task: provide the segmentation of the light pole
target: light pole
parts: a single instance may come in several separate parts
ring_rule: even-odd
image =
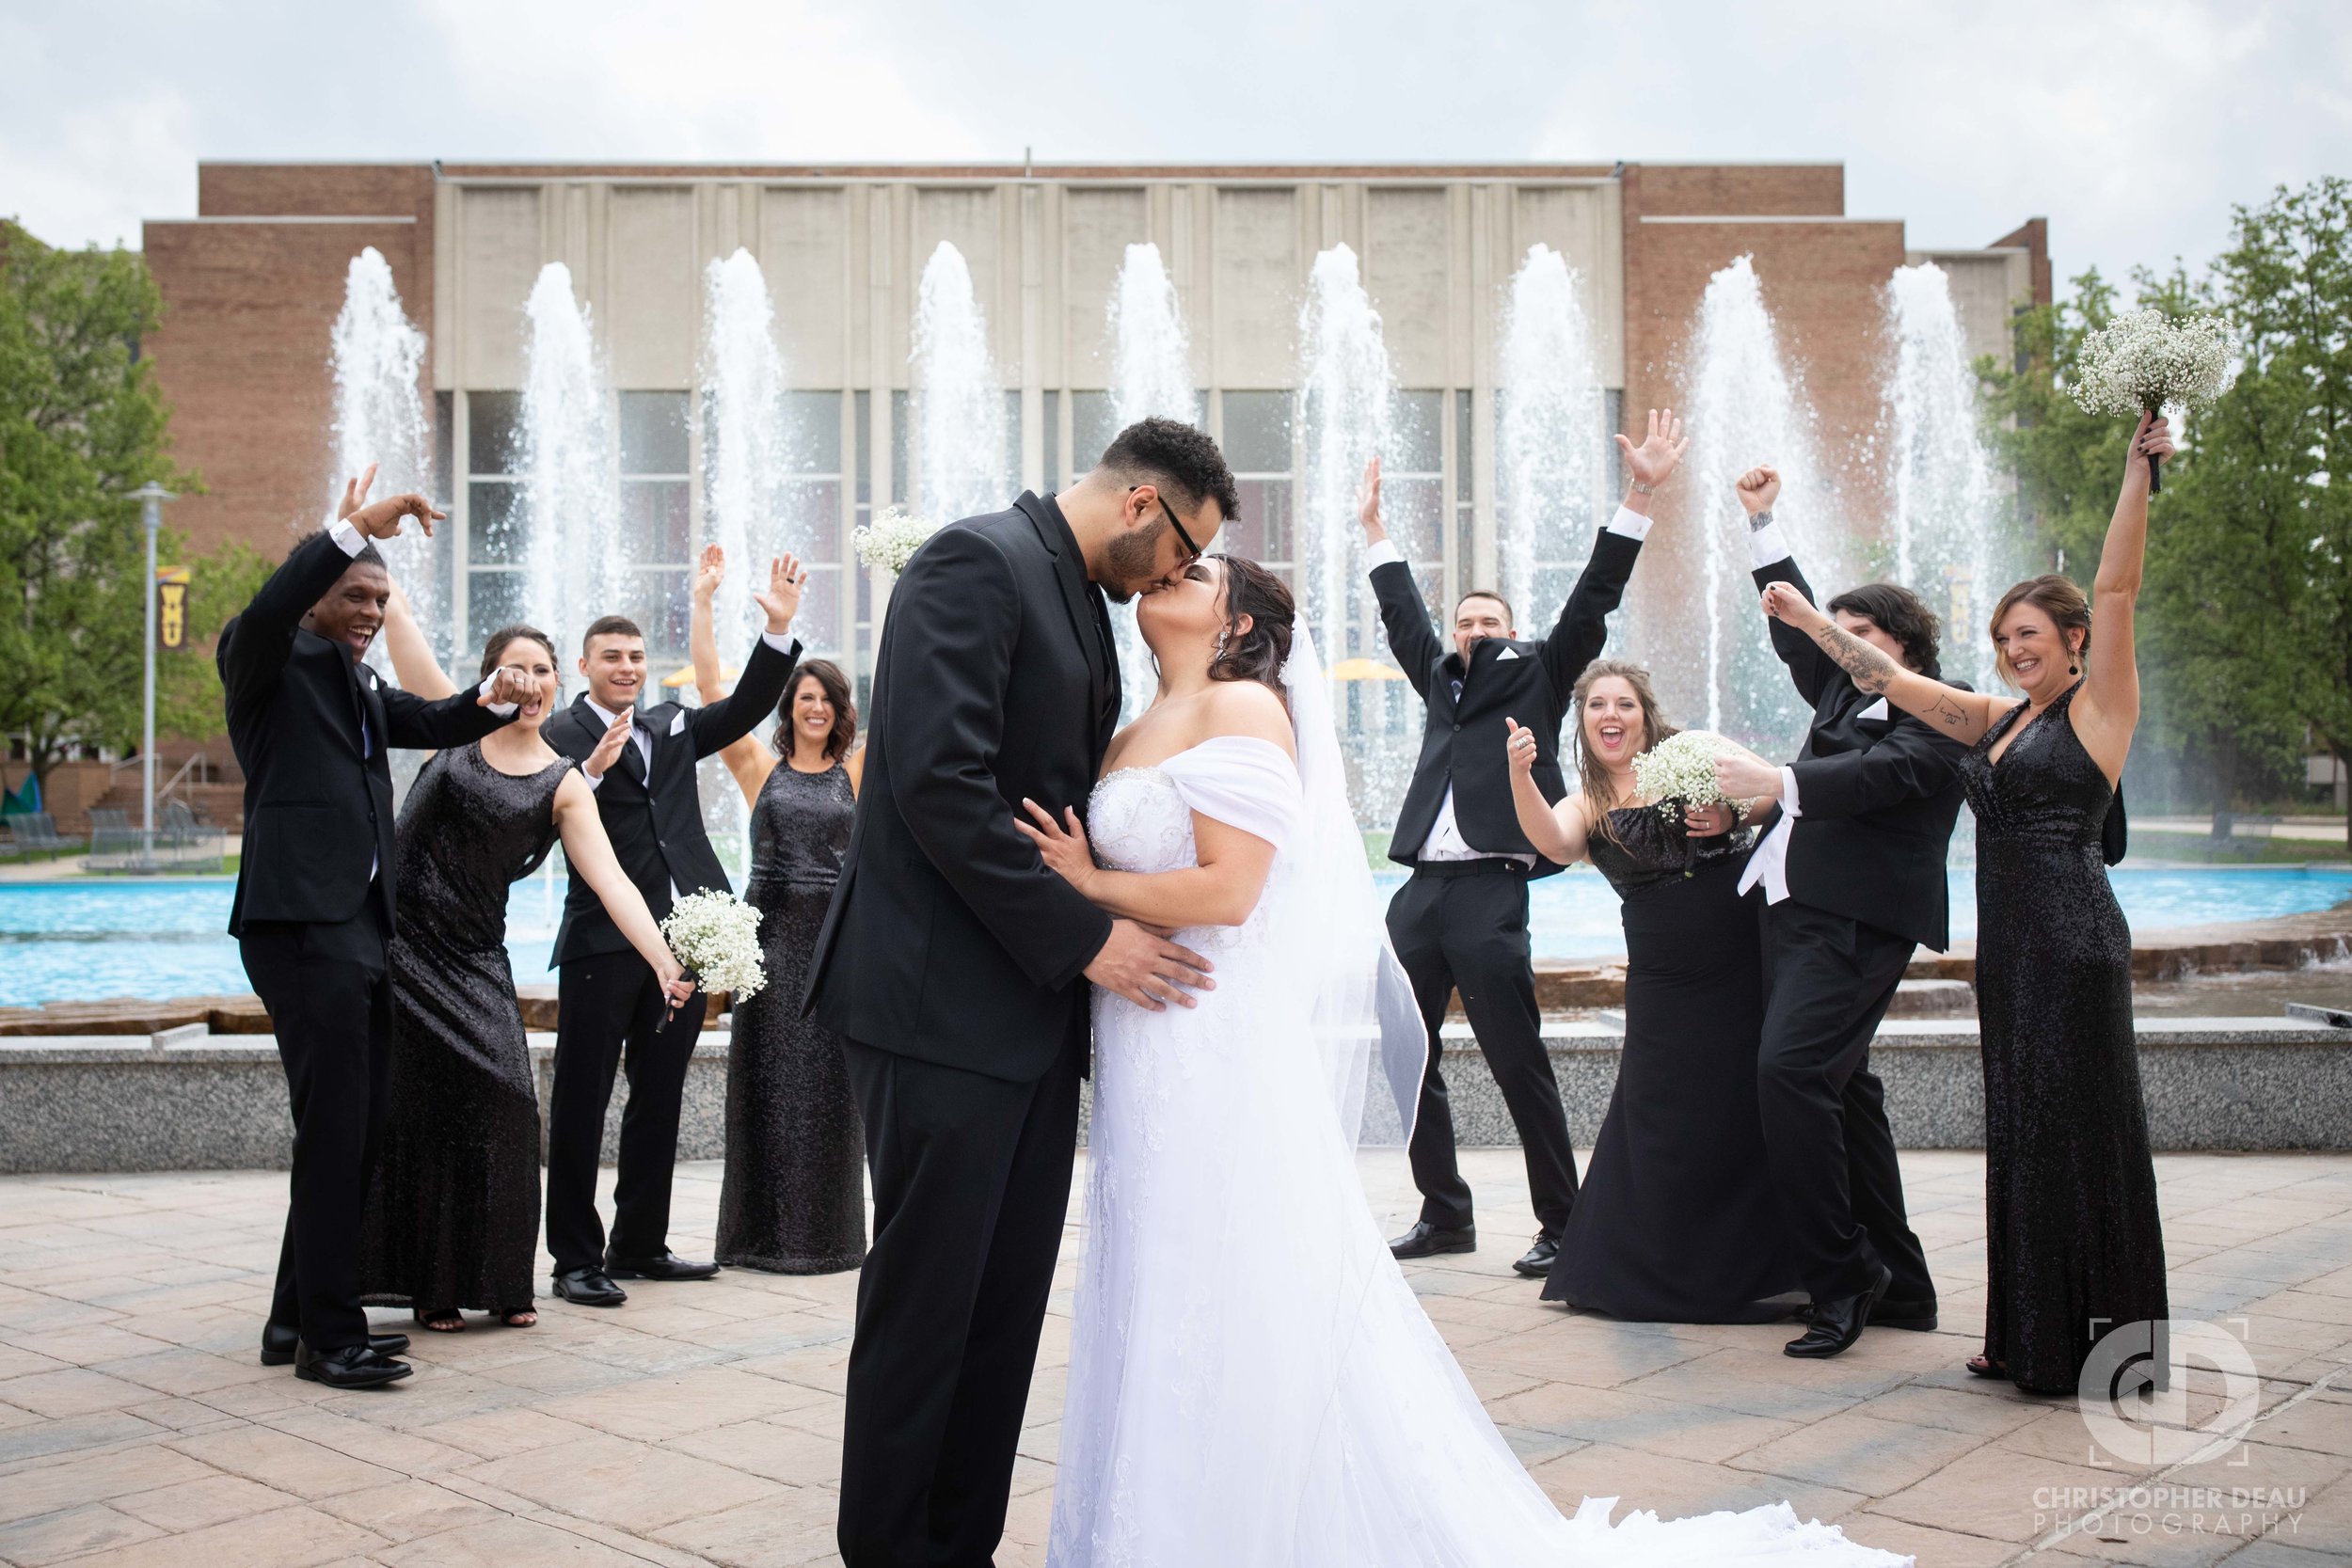
[[[177,498],[152,480],[131,495],[141,501],[145,538],[145,641],[142,754],[143,803],[142,848],[139,865],[142,870],[154,870],[156,759],[155,754],[155,714],[157,673],[157,561],[162,502]]]

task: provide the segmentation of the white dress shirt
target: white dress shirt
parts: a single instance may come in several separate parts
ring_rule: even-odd
[[[1798,784],[1792,767],[1785,766],[1780,770],[1782,787],[1780,818],[1753,852],[1738,884],[1737,893],[1743,895],[1761,881],[1768,905],[1785,901],[1789,895],[1787,876],[1787,856],[1795,820],[1802,815]],[[1750,518],[1753,565],[1759,569],[1788,559],[1791,553],[1769,509]]]
[[[1538,858],[1531,854],[1485,851],[1470,846],[1459,830],[1454,809],[1454,790],[1450,780],[1429,832],[1416,853],[1416,860],[1430,862],[1455,862],[1485,859],[1510,859],[1532,868]],[[1639,542],[1645,539],[1653,520],[1620,505],[1605,531]],[[1366,546],[1364,562],[1368,572],[1389,563],[1402,562],[1404,558],[1391,540],[1384,538]],[[1460,701],[1461,681],[1451,681],[1454,700]]]

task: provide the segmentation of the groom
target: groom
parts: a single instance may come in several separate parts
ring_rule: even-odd
[[[807,1006],[839,1037],[865,1127],[875,1210],[849,1369],[837,1543],[848,1568],[987,1564],[1002,1533],[1018,1437],[1067,1207],[1092,983],[1153,1010],[1194,1004],[1188,988],[1208,988],[1207,961],[1126,920],[1112,920],[1050,870],[1014,824],[1025,797],[1055,812],[1085,806],[1120,712],[1120,680],[1104,594],[1123,602],[1197,561],[1235,509],[1235,483],[1213,440],[1192,426],[1154,417],[1122,430],[1092,471],[1056,498],[1024,493],[1010,509],[949,524],[920,547],[893,590],[876,663],[872,725],[852,838],[812,959]]]
[[[1917,944],[1942,951],[1947,944],[1947,848],[1963,796],[1958,768],[1966,749],[1920,720],[1863,693],[1808,636],[1770,620],[1772,644],[1815,716],[1797,761],[1777,769],[1742,755],[1717,762],[1718,782],[1731,798],[1773,800],[1781,815],[1751,858],[1739,890],[1763,885],[1767,991],[1757,1082],[1768,1163],[1802,1283],[1812,1298],[1809,1331],[1784,1347],[1788,1355],[1815,1359],[1843,1354],[1870,1323],[1931,1332],[1936,1325],[1936,1295],[1920,1243],[1908,1223],[1894,1140],[1867,1051]],[[1938,622],[1910,590],[1879,582],[1840,594],[1824,607],[1845,630],[1920,673],[1938,678]],[[1812,595],[1771,512],[1781,486],[1777,471],[1761,466],[1739,480],[1758,590],[1779,581]]]

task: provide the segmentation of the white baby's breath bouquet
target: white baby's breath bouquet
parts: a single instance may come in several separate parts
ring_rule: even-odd
[[[1656,810],[1673,821],[1679,822],[1686,808],[1724,803],[1729,800],[1718,784],[1714,765],[1717,758],[1737,750],[1735,743],[1714,732],[1694,729],[1681,731],[1634,757],[1632,765],[1638,793],[1653,800]]]
[[[2144,413],[2153,417],[2169,406],[2191,410],[2208,405],[2230,386],[2237,362],[2237,342],[2226,323],[2212,314],[2170,318],[2159,310],[2144,309],[2124,313],[2085,338],[2070,390],[2085,413],[2136,419]],[[2152,493],[2161,490],[2158,457],[2149,455]]]
[[[761,913],[729,892],[716,891],[682,895],[660,927],[676,960],[698,978],[705,991],[730,993],[738,1005],[757,993],[767,983],[758,934]]]
[[[853,530],[853,549],[863,563],[896,575],[901,573],[916,549],[937,531],[938,526],[894,504],[877,515],[872,524]]]

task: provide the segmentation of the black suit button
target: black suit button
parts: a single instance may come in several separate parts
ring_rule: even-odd
[[[1454,722],[1452,726],[1453,732],[1459,733],[1463,727],[1459,722]]]

